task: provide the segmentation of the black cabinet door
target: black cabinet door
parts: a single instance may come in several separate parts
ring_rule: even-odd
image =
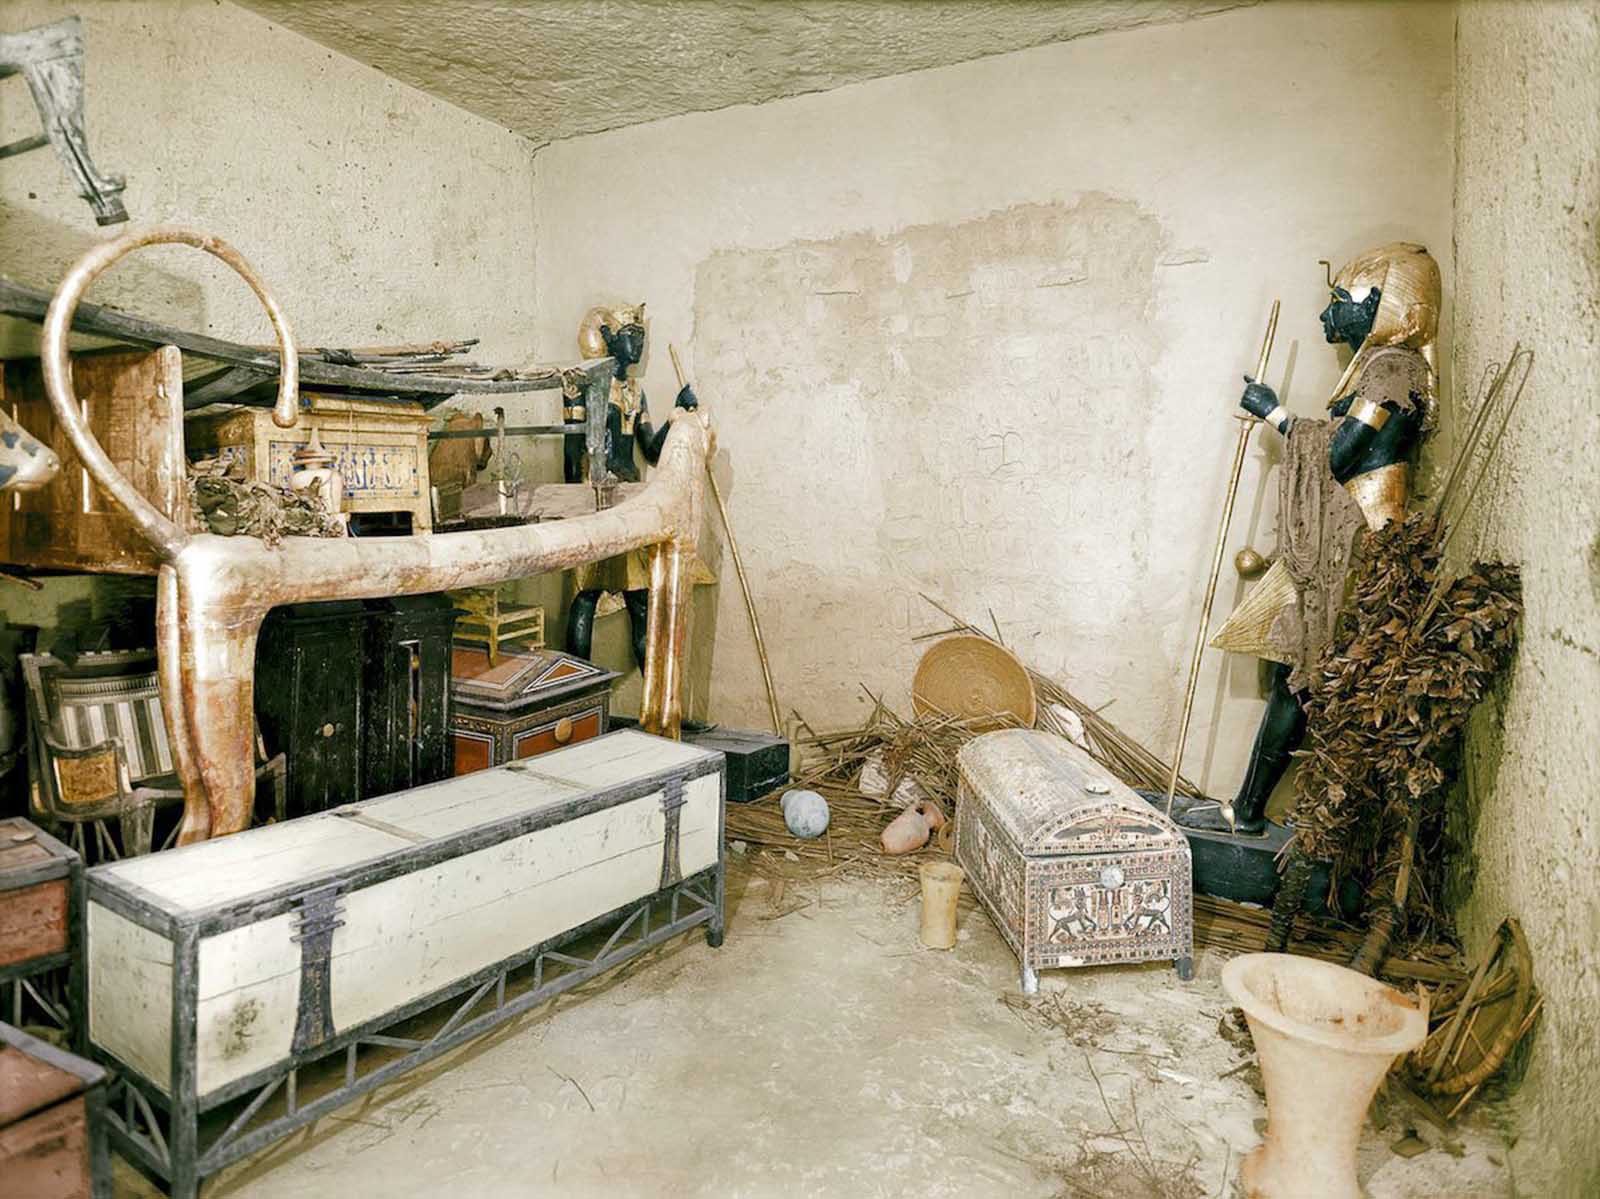
[[[364,710],[363,633],[368,614],[359,602],[339,602],[293,606],[271,611],[263,625],[257,651],[256,706],[270,752],[285,752],[290,816],[313,813],[361,798],[361,753]]]
[[[364,732],[362,797],[391,793],[447,777],[453,772],[453,744],[448,734],[451,639],[456,614],[447,597],[439,594],[369,601],[365,667],[368,703]]]

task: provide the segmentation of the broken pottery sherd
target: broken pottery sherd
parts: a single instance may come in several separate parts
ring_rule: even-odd
[[[909,805],[885,828],[881,836],[881,844],[885,854],[898,855],[914,852],[926,845],[931,835],[945,824],[946,819],[942,809],[936,802],[924,799]]]

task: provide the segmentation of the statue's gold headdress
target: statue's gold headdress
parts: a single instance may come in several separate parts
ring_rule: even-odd
[[[581,321],[578,333],[578,345],[581,356],[585,359],[605,358],[610,352],[601,333],[601,325],[606,326],[615,331],[630,323],[644,324],[644,302],[636,305],[596,306],[588,310]]]
[[[1425,247],[1417,243],[1397,242],[1381,246],[1357,256],[1340,269],[1332,282],[1360,301],[1373,286],[1380,289],[1379,307],[1371,330],[1340,380],[1329,402],[1330,406],[1341,398],[1372,350],[1388,346],[1404,346],[1419,351],[1429,366],[1428,394],[1424,398],[1424,429],[1434,425],[1438,383],[1437,332],[1442,289],[1439,267]]]

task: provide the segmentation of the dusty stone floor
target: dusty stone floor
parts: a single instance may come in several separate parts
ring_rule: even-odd
[[[941,953],[918,946],[914,888],[898,879],[840,878],[788,886],[777,896],[769,879],[737,870],[730,875],[730,928],[720,951],[693,933],[611,976],[549,1004],[225,1172],[204,1191],[208,1199],[298,1199],[304,1195],[417,1197],[792,1197],[809,1196],[1034,1199],[1196,1199],[1234,1194],[1240,1157],[1256,1143],[1264,1106],[1251,1084],[1252,1056],[1218,1034],[1228,1006],[1217,982],[1222,958],[1205,953],[1189,985],[1164,966],[1045,972],[1037,998],[1019,995],[1015,960],[983,912],[964,904],[958,948]],[[1399,1106],[1377,1112],[1388,1126],[1364,1131],[1360,1173],[1372,1199],[1449,1195],[1457,1199],[1515,1196],[1502,1143],[1488,1114],[1447,1138]],[[155,1195],[143,1179],[118,1161],[118,1199]],[[1412,1127],[1427,1149],[1409,1160],[1389,1149]]]

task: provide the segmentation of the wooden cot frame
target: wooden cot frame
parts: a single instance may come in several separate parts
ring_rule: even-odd
[[[185,798],[179,845],[248,828],[253,804],[252,750],[254,654],[261,621],[273,606],[322,600],[375,598],[484,586],[599,560],[647,546],[652,552],[641,728],[676,739],[681,730],[681,693],[691,582],[688,571],[704,515],[706,469],[716,441],[708,414],[677,411],[657,467],[642,492],[610,509],[557,522],[469,532],[362,540],[291,538],[272,549],[256,538],[189,533],[157,510],[115,467],[91,431],[72,383],[67,341],[80,300],[95,279],[124,256],[144,246],[182,243],[223,260],[248,283],[269,314],[279,345],[279,386],[273,421],[291,428],[299,417],[298,354],[286,316],[270,291],[238,251],[218,237],[165,225],[100,243],[82,256],[64,276],[45,315],[40,352],[51,407],[90,477],[151,545],[161,561],[157,586],[157,633],[161,698]],[[588,410],[604,412],[614,362],[601,358],[583,367]],[[560,386],[557,375],[542,386]]]

